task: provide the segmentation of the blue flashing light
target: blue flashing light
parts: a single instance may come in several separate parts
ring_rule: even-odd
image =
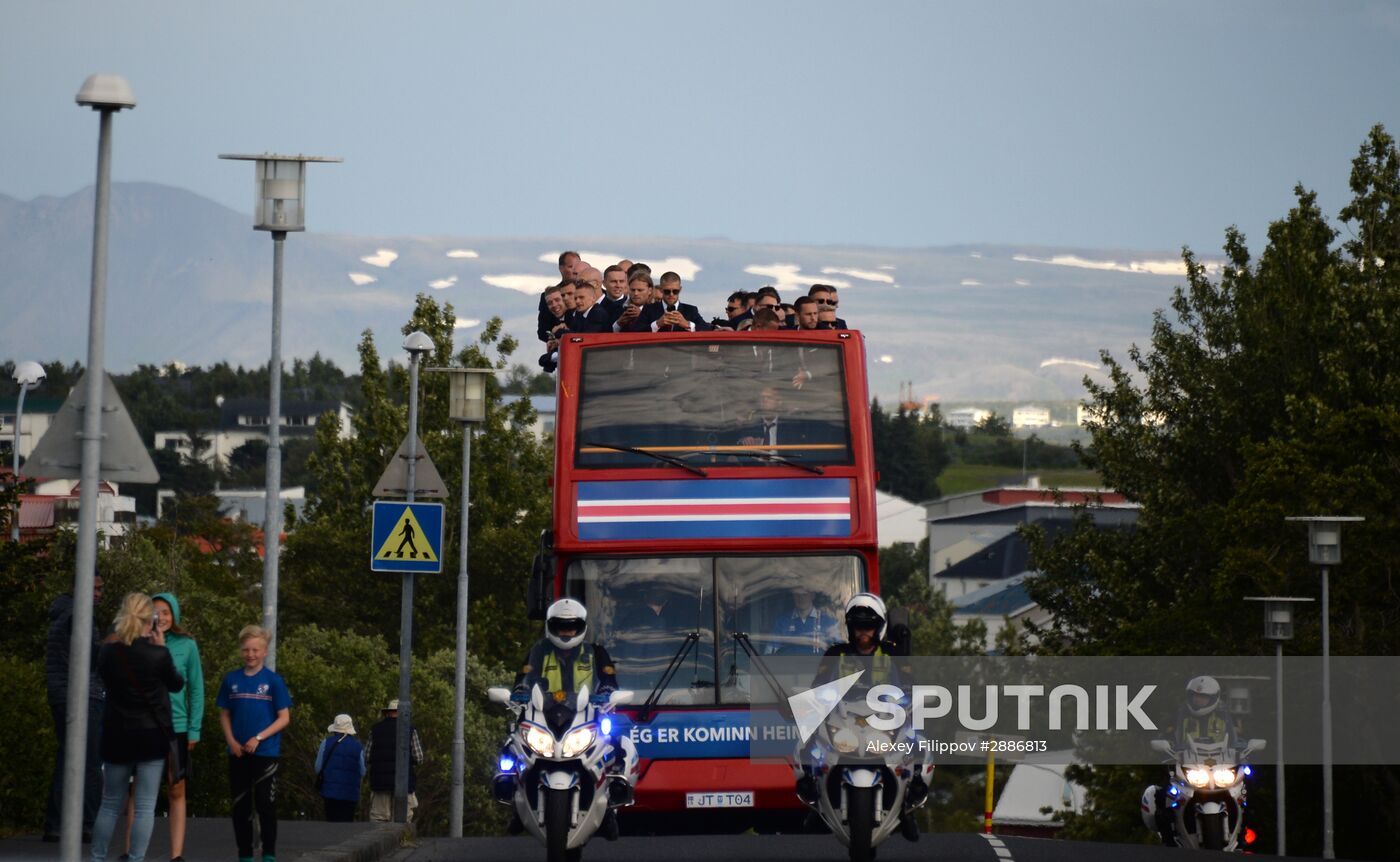
[[[1252,776],[1252,767],[1249,765],[1244,765],[1241,770],[1244,776],[1248,777]]]
[[[610,717],[603,717],[600,723],[601,732],[603,736],[611,736],[612,730],[612,721]]]
[[[1179,802],[1175,801],[1172,801],[1170,807],[1174,809],[1178,807],[1179,807]]]
[[[499,761],[499,772],[508,773],[514,771],[515,763],[514,759],[508,755],[502,755]]]
[[[1179,788],[1173,785],[1169,789],[1170,795],[1174,796],[1179,795]]]

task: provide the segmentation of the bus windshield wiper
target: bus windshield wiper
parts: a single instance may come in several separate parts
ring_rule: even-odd
[[[620,452],[643,455],[651,458],[686,470],[701,477],[707,477],[707,472],[698,466],[692,465],[677,457],[638,448],[605,444],[589,441],[580,441],[580,445],[592,448],[600,448]]]
[[[819,466],[804,463],[775,453],[758,450],[726,450],[724,454],[740,455],[753,457],[768,461],[795,467],[820,475],[824,475],[824,469]]]
[[[682,665],[689,652],[694,649],[700,638],[699,631],[693,631],[687,634],[683,642],[648,696],[637,716],[637,721],[645,723],[650,717],[662,693],[669,685],[676,672]]]

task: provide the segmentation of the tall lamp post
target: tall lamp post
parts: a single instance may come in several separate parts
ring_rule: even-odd
[[[19,495],[19,464],[21,431],[24,402],[27,391],[40,385],[46,377],[46,373],[39,363],[32,361],[25,361],[18,364],[13,375],[15,381],[19,386],[13,444],[13,470],[12,474],[16,489],[15,506],[11,523],[11,540],[17,543],[20,538],[19,514],[20,510]]]
[[[278,584],[281,520],[281,457],[280,444],[282,299],[284,243],[287,233],[305,231],[305,184],[306,164],[312,162],[340,163],[344,159],[337,157],[265,155],[220,154],[219,159],[254,161],[256,165],[254,230],[270,231],[273,242],[273,278],[268,435],[264,532],[263,624],[270,637],[265,664],[271,669],[276,669]]]
[[[484,422],[486,411],[486,378],[494,373],[492,369],[469,368],[431,368],[427,370],[450,373],[449,417],[462,424],[463,435],[459,541],[459,563],[456,617],[456,651],[452,790],[450,824],[450,837],[462,837],[463,831],[465,744],[466,661],[468,620],[468,545],[471,445],[474,426]]]
[[[1309,562],[1320,567],[1321,579],[1321,631],[1323,664],[1322,677],[1323,819],[1323,858],[1335,859],[1334,840],[1332,755],[1332,727],[1330,677],[1329,567],[1341,563],[1340,531],[1343,523],[1365,521],[1361,516],[1301,516],[1285,518],[1286,521],[1307,523]]]
[[[1275,643],[1276,653],[1275,685],[1276,691],[1276,726],[1274,747],[1277,761],[1276,787],[1277,856],[1286,856],[1286,813],[1285,768],[1283,737],[1284,707],[1283,674],[1283,644],[1293,638],[1293,604],[1298,603],[1311,603],[1311,598],[1270,596],[1266,597],[1245,597],[1245,601],[1264,602],[1264,638]]]
[[[112,115],[137,104],[126,79],[109,73],[88,76],[75,98],[77,104],[94,109],[100,116],[97,174],[95,190],[85,407],[81,433],[80,505],[73,594],[74,598],[68,673],[67,712],[60,856],[66,862],[77,862],[81,851],[82,814],[89,691],[89,672],[97,534],[96,520],[102,437],[105,336],[105,298],[111,168]]]
[[[399,710],[396,726],[395,780],[394,785],[394,820],[400,824],[408,821],[408,805],[412,709],[410,684],[414,589],[414,572],[403,572],[401,599],[401,636],[400,649]],[[418,391],[419,368],[423,356],[435,350],[431,338],[419,330],[406,336],[402,346],[410,354],[410,380],[407,449],[407,479],[406,500],[410,503],[415,501],[416,485]]]

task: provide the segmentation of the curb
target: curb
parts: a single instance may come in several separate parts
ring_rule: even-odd
[[[334,846],[304,854],[298,857],[298,862],[377,862],[398,850],[404,841],[410,834],[410,827],[404,824],[384,824]]]

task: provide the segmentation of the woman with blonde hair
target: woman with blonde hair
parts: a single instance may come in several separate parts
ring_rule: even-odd
[[[129,862],[142,862],[152,833],[155,803],[172,736],[170,693],[182,690],[185,682],[176,670],[160,628],[153,626],[155,612],[151,596],[134,591],[124,598],[115,620],[114,633],[105,640],[98,656],[98,671],[107,689],[99,748],[103,766],[102,803],[93,828],[91,862],[104,862],[116,821],[124,805],[128,787],[134,776],[134,807]]]

